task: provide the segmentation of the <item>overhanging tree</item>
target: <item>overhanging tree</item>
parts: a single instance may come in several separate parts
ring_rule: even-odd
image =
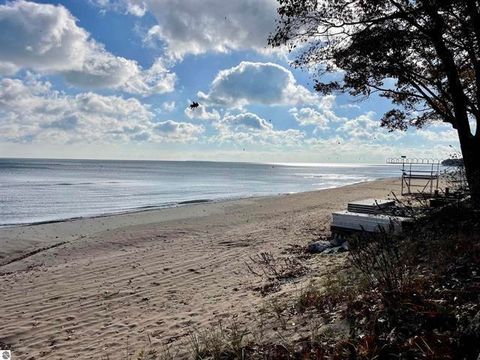
[[[392,109],[384,114],[381,125],[391,130],[405,130],[410,126],[421,127],[430,122],[439,121],[449,123],[457,130],[465,165],[467,179],[475,206],[480,208],[480,0],[278,0],[280,18],[276,32],[270,36],[269,43],[274,47],[286,45],[298,52],[294,65],[301,67],[307,67],[315,70],[315,89],[322,93],[347,92],[354,96],[367,96],[376,93],[392,101]],[[327,73],[337,72],[342,69],[342,80],[325,82],[322,78]]]

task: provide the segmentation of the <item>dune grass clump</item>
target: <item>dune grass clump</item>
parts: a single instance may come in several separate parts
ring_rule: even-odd
[[[307,269],[303,263],[298,259],[294,257],[276,257],[271,253],[267,252],[263,252],[250,257],[246,264],[246,266],[250,273],[254,274],[256,276],[264,278],[271,281],[275,280],[278,281],[291,279],[305,274]]]
[[[226,359],[246,359],[246,347],[252,340],[250,337],[251,333],[244,327],[240,325],[234,318],[227,326],[220,322],[203,331],[197,331],[191,334],[189,341],[192,359],[198,360],[207,359],[217,360]]]

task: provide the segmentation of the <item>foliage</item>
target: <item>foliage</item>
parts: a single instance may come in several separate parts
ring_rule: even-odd
[[[477,1],[387,0],[364,1],[340,0],[321,1],[309,0],[280,0],[279,13],[281,17],[280,25],[275,34],[271,36],[270,43],[275,46],[287,43],[293,47],[302,46],[301,53],[294,64],[301,66],[314,66],[323,65],[322,71],[345,70],[343,81],[317,82],[317,90],[326,93],[337,91],[348,91],[353,95],[370,95],[373,91],[393,100],[394,104],[403,105],[403,109],[390,110],[384,117],[385,126],[403,129],[409,124],[420,126],[431,120],[448,121],[456,125],[455,115],[452,111],[454,107],[447,69],[447,64],[450,60],[467,98],[469,115],[477,117],[478,113],[478,100],[476,92],[479,83],[475,81],[478,58],[471,56],[479,53],[479,40],[474,32],[479,29],[480,23],[475,23],[480,9]],[[387,85],[384,81],[391,78],[397,80],[396,84]]]
[[[229,327],[220,322],[206,330],[202,332],[196,332],[190,335],[190,343],[192,358],[196,360],[209,359],[217,360],[222,359],[238,359],[240,360],[245,358],[245,349],[249,340],[249,331],[243,327],[234,319],[229,323]]]
[[[265,251],[254,256],[250,256],[249,260],[246,264],[248,271],[256,276],[265,278],[269,280],[283,280],[293,278],[305,274],[307,268],[299,260],[293,257],[276,257],[271,253]]]
[[[317,0],[278,0],[280,20],[276,32],[270,36],[269,43],[273,46],[287,45],[298,53],[294,65],[310,68],[315,74],[316,89],[322,93],[346,92],[354,96],[369,97],[372,93],[392,100],[392,108],[382,117],[382,126],[392,130],[405,130],[410,126],[421,127],[433,121],[449,122],[458,131],[467,178],[475,205],[480,207],[480,94],[480,1],[476,0]],[[335,80],[323,83],[323,76],[327,73],[336,73]]]
[[[452,165],[446,165],[448,167],[444,174],[443,174],[446,181],[446,185],[460,198],[463,198],[469,193],[468,188],[468,184],[466,178],[465,167],[462,159],[459,154],[453,154],[449,160]]]
[[[350,246],[350,259],[353,265],[363,273],[368,279],[372,286],[378,286],[384,289],[383,296],[392,298],[393,299],[408,281],[407,255],[397,238],[389,232],[383,230],[377,234],[365,233],[352,238],[349,242]]]

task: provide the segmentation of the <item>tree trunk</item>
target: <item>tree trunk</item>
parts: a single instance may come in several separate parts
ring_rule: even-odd
[[[469,188],[471,193],[472,203],[475,209],[480,209],[480,138],[473,136],[463,136],[459,133],[460,137],[460,141],[461,147],[465,168],[466,175]]]

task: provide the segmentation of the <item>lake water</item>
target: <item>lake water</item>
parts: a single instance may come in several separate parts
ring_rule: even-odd
[[[395,165],[331,164],[266,164],[178,161],[123,161],[77,160],[15,159],[0,159],[0,226],[59,220],[80,217],[118,213],[150,208],[169,207],[192,201],[213,200],[292,193],[330,188],[382,178],[401,176],[400,167]]]

